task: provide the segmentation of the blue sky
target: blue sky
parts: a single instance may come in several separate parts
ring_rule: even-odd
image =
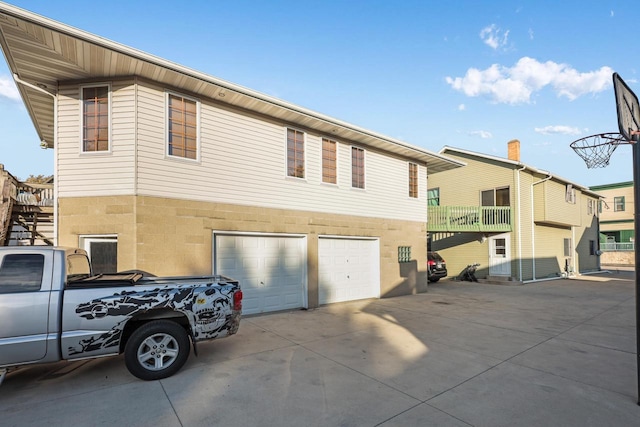
[[[246,1],[163,1],[113,0],[105,7],[88,10],[86,1],[15,0],[11,4],[197,70],[436,152],[446,145],[506,158],[508,140],[521,140],[521,161],[586,186],[632,180],[631,146],[620,146],[605,169],[589,169],[568,146],[573,140],[593,134],[618,131],[611,75],[616,70],[633,90],[640,94],[634,21],[640,14],[640,3],[636,0],[608,1],[445,1]],[[0,160],[11,173],[23,179],[32,174],[52,174],[53,168],[52,150],[39,149],[39,141],[4,61],[0,61]]]

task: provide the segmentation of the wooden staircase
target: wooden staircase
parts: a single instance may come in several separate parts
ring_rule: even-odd
[[[53,195],[53,184],[41,184],[21,183],[0,165],[0,183],[2,191],[0,202],[0,246],[14,246],[53,245],[54,228]]]

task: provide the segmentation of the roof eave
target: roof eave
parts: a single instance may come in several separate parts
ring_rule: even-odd
[[[158,75],[165,76],[156,81],[182,89],[179,85],[175,86],[176,74],[185,77],[180,79],[184,87],[206,86],[206,91],[210,93],[214,90],[217,94],[214,101],[227,104],[274,117],[287,123],[298,124],[330,137],[341,138],[372,147],[427,164],[429,174],[464,166],[459,162],[435,153],[337,119],[189,68],[67,25],[17,7],[0,2],[0,22],[3,14],[49,31],[69,37],[79,43],[85,43],[114,55],[122,55],[138,65],[143,64],[151,66],[151,71],[147,70],[147,75]],[[19,90],[39,136],[48,146],[53,146],[53,118],[54,100],[44,98],[46,95],[19,84]],[[86,69],[77,66],[74,74],[74,64],[69,64],[67,78],[62,78],[55,73],[55,69],[38,71],[42,81],[31,81],[31,85],[46,86],[71,79],[110,78],[132,76],[131,72],[118,75],[106,65],[99,71],[89,76]],[[6,37],[0,25],[0,42],[12,73],[28,82],[28,70],[21,70],[12,57],[12,47],[6,41]],[[173,78],[173,82],[164,79]]]

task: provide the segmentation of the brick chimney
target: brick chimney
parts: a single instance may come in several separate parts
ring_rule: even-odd
[[[520,141],[516,139],[515,139],[508,142],[508,159],[514,161],[520,162]]]

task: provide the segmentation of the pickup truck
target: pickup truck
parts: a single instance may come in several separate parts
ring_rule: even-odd
[[[189,356],[191,343],[197,355],[196,342],[229,336],[237,332],[241,318],[242,294],[239,283],[223,276],[153,277],[137,272],[94,275],[86,252],[81,249],[46,246],[0,247],[0,385],[9,369],[22,365],[35,364],[100,357],[124,353],[125,363],[131,374],[143,380],[157,380],[173,375],[183,366]]]

